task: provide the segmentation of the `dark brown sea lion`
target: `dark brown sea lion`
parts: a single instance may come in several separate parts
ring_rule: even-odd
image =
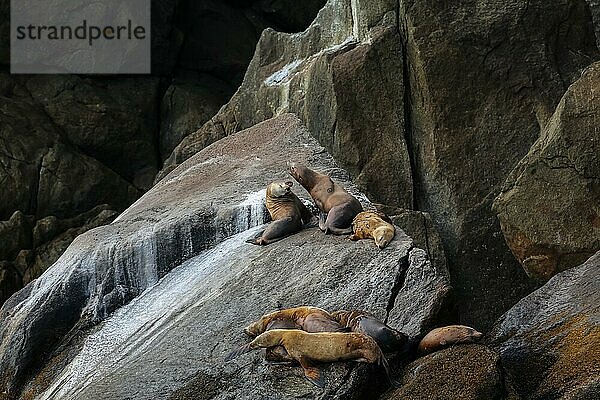
[[[460,325],[451,325],[434,329],[427,334],[421,340],[418,346],[418,350],[421,355],[425,355],[457,344],[473,343],[479,340],[484,335],[471,327]]]
[[[381,212],[371,211],[363,211],[356,216],[353,220],[352,225],[353,234],[348,238],[352,240],[369,239],[369,238],[374,239],[376,245],[381,249],[387,246],[393,238],[395,234],[395,228],[390,218]]]
[[[332,312],[332,316],[344,327],[348,327],[352,332],[365,333],[374,339],[384,353],[391,353],[403,350],[409,338],[403,333],[392,328],[373,316],[363,311],[341,311]]]
[[[244,332],[251,337],[255,337],[265,332],[271,324],[278,320],[281,323],[292,324],[299,329],[309,332],[338,332],[347,330],[339,324],[331,314],[324,310],[316,307],[303,306],[279,310],[270,313],[263,316],[257,321],[244,328]]]
[[[272,243],[301,230],[304,223],[308,223],[312,220],[313,216],[307,208],[302,202],[291,190],[293,183],[290,181],[285,182],[281,181],[276,181],[269,184],[266,191],[266,206],[269,213],[271,215],[272,221],[262,233],[258,237],[248,240],[249,243],[260,245],[266,245]]]
[[[276,329],[262,333],[251,342],[230,353],[225,359],[228,361],[240,355],[259,348],[268,348],[276,346],[283,346],[289,355],[301,365],[308,380],[319,387],[324,387],[325,381],[322,371],[313,364],[316,362],[332,362],[350,360],[382,365],[389,377],[389,367],[386,359],[376,342],[368,335],[357,333],[324,332],[320,333],[310,333],[299,330]]]
[[[289,172],[310,194],[320,212],[319,225],[320,229],[326,233],[330,232],[339,235],[352,233],[351,223],[355,216],[362,211],[362,206],[358,200],[335,182],[328,176],[315,171],[302,165],[293,162],[288,164],[289,168]]]

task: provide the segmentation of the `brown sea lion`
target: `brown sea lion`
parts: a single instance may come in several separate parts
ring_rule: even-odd
[[[434,329],[427,334],[423,338],[419,343],[418,350],[421,355],[425,355],[457,344],[473,343],[479,340],[484,335],[471,327],[460,325],[451,325]]]
[[[265,315],[245,328],[244,332],[251,337],[255,337],[265,332],[274,321],[280,321],[280,323],[292,324],[299,329],[309,332],[339,332],[347,330],[339,324],[331,314],[321,308],[305,306],[298,307],[278,310]]]
[[[348,238],[352,240],[369,239],[369,238],[374,239],[376,245],[381,249],[385,248],[393,238],[395,234],[395,228],[390,218],[383,213],[374,211],[363,211],[356,216],[353,220],[352,225],[353,234]]]
[[[315,362],[332,362],[350,360],[382,365],[389,377],[389,367],[386,359],[378,345],[370,336],[359,333],[348,333],[332,332],[310,333],[299,330],[276,329],[262,333],[251,342],[230,353],[225,359],[228,361],[240,355],[259,348],[268,348],[276,346],[283,346],[287,352],[294,360],[298,361],[304,370],[304,374],[309,381],[320,387],[324,387],[325,379],[319,368],[314,365]]]
[[[293,162],[288,164],[289,168],[289,172],[309,193],[320,211],[319,226],[326,234],[330,232],[339,235],[352,233],[351,223],[355,216],[362,211],[362,206],[359,201],[328,176],[310,169],[302,165]]]
[[[392,328],[373,316],[363,311],[345,311],[341,310],[332,313],[332,315],[343,327],[347,327],[353,332],[363,333],[368,335],[374,339],[384,353],[391,353],[401,351],[407,343],[408,337],[403,333]]]
[[[291,190],[293,183],[290,181],[285,182],[281,181],[275,181],[268,185],[266,191],[266,206],[269,213],[271,215],[272,221],[262,233],[258,237],[248,240],[249,243],[260,245],[266,245],[272,243],[301,230],[303,226],[303,222],[308,223],[312,220],[313,216],[307,208],[302,202]]]
[[[265,348],[265,359],[270,362],[275,363],[295,363],[295,359],[291,358],[283,346],[274,346],[276,347]],[[295,322],[287,319],[277,319],[271,321],[266,327],[266,331],[277,329],[301,329]]]

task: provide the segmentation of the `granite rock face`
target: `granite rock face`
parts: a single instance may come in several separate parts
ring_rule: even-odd
[[[494,209],[498,214],[504,234],[511,249],[529,275],[543,283],[559,272],[582,263],[600,248],[600,63],[595,63],[587,69],[581,78],[568,89],[541,135],[508,178],[500,196],[495,200]]]
[[[430,281],[447,285],[447,269],[432,270],[425,256],[400,229],[392,243],[382,251],[368,241],[351,242],[344,237],[328,236],[313,228],[266,247],[253,246],[243,241],[257,232],[257,226],[265,222],[264,189],[271,180],[286,177],[285,166],[292,154],[295,160],[330,174],[369,207],[370,202],[349,183],[347,172],[340,168],[293,115],[285,114],[213,144],[186,161],[111,223],[80,235],[48,271],[10,298],[0,312],[1,383],[10,396],[57,398],[87,397],[122,398],[136,394],[145,398],[206,395],[205,391],[194,392],[194,387],[212,387],[237,398],[255,398],[258,392],[272,398],[360,398],[381,373],[368,366],[354,367],[353,363],[337,364],[327,368],[328,386],[322,393],[305,381],[298,368],[267,367],[258,352],[224,365],[223,356],[246,341],[241,329],[250,321],[275,308],[307,304],[333,309],[362,308],[395,325],[394,309],[414,307],[414,299],[422,297],[439,304],[447,292],[403,282],[425,274]],[[438,309],[432,307],[410,316],[398,329],[418,333]],[[296,186],[295,192],[306,200],[307,194]]]
[[[600,396],[600,314],[600,292],[598,276],[600,265],[600,251],[583,264],[558,274],[542,287],[523,299],[500,318],[489,336],[490,342],[499,353],[504,367],[510,376],[518,392],[523,398],[534,399],[594,399]]]

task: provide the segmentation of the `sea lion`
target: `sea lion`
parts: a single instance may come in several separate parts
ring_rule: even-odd
[[[303,226],[303,222],[308,223],[312,220],[313,216],[307,208],[302,202],[291,190],[293,183],[290,181],[285,182],[281,181],[275,181],[268,185],[266,191],[266,206],[269,213],[271,215],[272,221],[264,231],[257,237],[246,242],[259,245],[266,245],[282,239],[301,230]]]
[[[336,320],[331,314],[321,308],[305,306],[278,310],[265,315],[245,328],[244,331],[248,336],[255,337],[265,332],[274,321],[278,321],[295,326],[307,332],[336,332],[347,331]]]
[[[353,233],[348,239],[353,240],[367,239],[369,238],[374,239],[376,245],[381,249],[385,248],[393,238],[395,234],[395,228],[390,218],[383,213],[374,211],[363,211],[354,218],[352,222],[352,227]]]
[[[308,380],[319,387],[324,387],[325,379],[319,368],[314,366],[314,362],[332,362],[350,360],[382,365],[391,381],[388,362],[376,342],[370,336],[360,333],[323,332],[319,333],[310,333],[299,330],[276,329],[262,333],[251,342],[230,353],[225,360],[229,361],[238,356],[259,348],[268,348],[276,346],[283,346],[289,355],[301,365]]]
[[[329,232],[340,235],[352,233],[351,223],[355,216],[362,211],[362,207],[361,203],[338,184],[332,181],[329,176],[317,172],[299,164],[292,162],[288,163],[290,175],[307,190],[320,211],[319,224],[319,228],[327,234]]]
[[[392,328],[373,316],[363,311],[345,311],[341,310],[332,313],[332,316],[339,322],[342,327],[347,327],[353,332],[363,333],[368,335],[374,339],[384,353],[391,353],[403,350],[408,341],[408,337],[403,333]]]
[[[283,346],[274,346],[276,347],[265,348],[265,359],[272,363],[295,363],[295,359],[291,358]],[[277,329],[301,329],[296,323],[291,320],[285,319],[277,319],[273,320],[267,324],[265,331]]]
[[[419,343],[418,350],[421,355],[425,355],[457,344],[473,343],[479,340],[484,335],[471,327],[460,325],[451,325],[434,329],[427,334],[423,338]]]

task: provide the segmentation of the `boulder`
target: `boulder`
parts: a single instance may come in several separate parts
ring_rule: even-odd
[[[518,0],[487,2],[468,1],[450,6],[447,2],[424,2],[405,0],[399,2],[400,31],[405,42],[405,81],[408,86],[406,118],[408,145],[414,160],[412,173],[415,188],[416,208],[431,213],[443,239],[455,293],[456,309],[460,322],[486,329],[505,311],[534,288],[506,246],[491,206],[508,174],[526,153],[550,118],[568,85],[577,79],[584,68],[599,57],[590,16],[584,1],[569,2],[540,0],[525,2]]]
[[[22,249],[30,248],[32,245],[32,217],[24,215],[21,211],[15,211],[8,221],[0,221],[0,242],[2,245],[0,248],[0,260],[5,259],[11,259]]]
[[[583,264],[558,274],[552,278],[542,287],[523,299],[500,318],[489,336],[489,340],[500,355],[504,369],[508,372],[519,394],[524,398],[537,400],[546,399],[597,399],[600,395],[600,310],[600,282],[597,277],[600,266],[600,251]]]
[[[155,398],[206,398],[211,392],[242,399],[256,398],[258,392],[274,399],[295,398],[360,398],[373,388],[368,383],[378,379],[373,367],[340,362],[325,368],[329,383],[323,392],[305,381],[298,367],[269,366],[257,352],[225,364],[222,357],[247,341],[241,329],[245,324],[276,308],[308,304],[332,309],[362,308],[385,320],[396,307],[408,309],[416,297],[437,298],[439,292],[399,283],[403,276],[427,275],[431,281],[436,281],[410,240],[400,229],[391,244],[381,251],[369,241],[349,242],[345,237],[325,235],[314,227],[262,248],[244,242],[262,229],[259,225],[267,221],[264,205],[264,189],[271,180],[286,177],[285,164],[291,158],[329,174],[369,207],[369,202],[349,181],[348,173],[341,169],[292,114],[285,114],[211,145],[182,164],[109,225],[96,228],[76,238],[59,260],[47,272],[10,298],[0,311],[0,389],[14,395],[59,399],[77,397],[114,399],[130,397]],[[411,331],[434,317],[423,312],[408,319]],[[294,191],[306,201],[307,193],[295,186]],[[441,279],[446,279],[447,271],[440,269]]]
[[[559,272],[580,264],[600,248],[600,132],[597,125],[600,120],[600,63],[595,63],[587,69],[581,78],[568,89],[540,137],[510,175],[494,204],[505,238],[511,249],[528,274],[543,283]]]
[[[399,400],[403,399],[418,400],[443,400],[447,399],[466,400],[496,400],[519,399],[513,394],[507,395],[506,385],[498,354],[485,346],[479,345],[461,345],[442,350],[416,360],[405,368],[402,375],[400,388],[388,391],[381,399],[386,400]]]

